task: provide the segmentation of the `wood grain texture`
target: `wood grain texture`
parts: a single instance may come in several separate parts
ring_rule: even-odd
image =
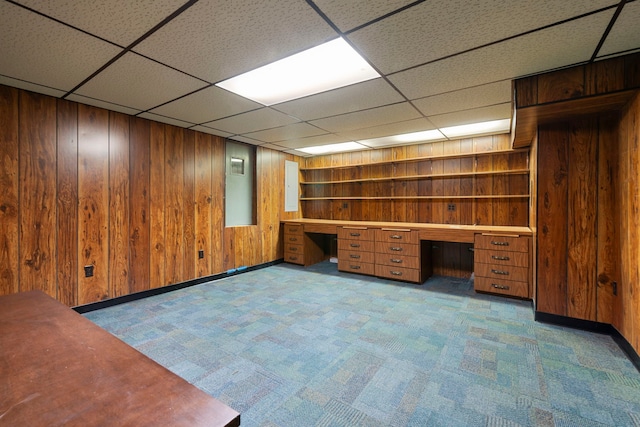
[[[69,306],[78,305],[78,147],[78,104],[63,100],[57,100],[57,241],[57,274],[58,300]]]
[[[537,250],[537,310],[542,312],[560,315],[566,315],[567,311],[567,243],[566,239],[568,215],[567,201],[568,193],[568,132],[566,124],[542,126],[539,131],[538,163],[540,167],[538,171],[538,207],[537,214],[538,222],[537,229],[538,233]]]
[[[164,125],[156,122],[151,122],[149,132],[150,142],[149,161],[150,159],[149,172],[149,217],[150,239],[150,287],[154,288],[166,285],[165,274],[165,187],[165,138]]]
[[[180,281],[190,280],[196,277],[197,265],[196,267],[197,256],[196,241],[195,218],[196,201],[195,196],[195,132],[187,129],[183,131],[184,136],[183,191],[183,253],[184,271],[181,277]]]
[[[109,113],[105,110],[79,104],[78,111],[78,262],[78,304],[106,299],[109,295]],[[93,266],[93,277],[85,277],[85,266]]]
[[[182,129],[171,126],[165,125],[165,208],[164,206],[166,231],[165,238],[165,284],[172,284],[180,282],[184,272],[184,190],[184,136]]]
[[[583,96],[585,92],[585,74],[584,67],[574,67],[540,75],[537,80],[538,98],[538,103],[542,104],[552,102],[576,98]]]
[[[595,320],[596,274],[596,253],[597,175],[597,143],[598,133],[597,122],[587,119],[570,123],[569,132],[569,141],[568,224],[567,291],[567,316],[587,320]]]
[[[619,227],[620,221],[618,203],[616,196],[616,189],[619,185],[617,174],[619,167],[618,151],[619,147],[616,116],[599,119],[598,158],[597,249],[597,258],[596,273],[597,280],[596,299],[597,303],[596,312],[596,320],[603,323],[618,324],[619,307],[615,307],[619,299],[613,295],[613,282],[620,282],[619,266],[620,262]]]
[[[129,231],[130,235],[129,262],[130,279],[129,284],[131,292],[136,292],[148,289],[153,285],[150,281],[150,228],[149,217],[150,207],[149,203],[150,163],[150,122],[144,119],[130,118],[130,141],[129,145],[130,155],[130,219]]]
[[[8,295],[19,291],[19,267],[18,263],[19,255],[18,251],[19,221],[19,110],[19,90],[0,85],[0,295]]]
[[[129,153],[129,116],[120,113],[113,112],[109,114],[109,244],[109,297],[126,295],[130,293],[129,284],[129,208],[130,204],[129,193],[129,168],[130,164]]]
[[[19,144],[20,148],[19,163],[20,176],[19,199],[20,222],[19,229],[20,291],[41,290],[53,297],[57,297],[57,280],[55,256],[56,246],[56,103],[54,98],[20,90],[19,123]]]
[[[217,273],[225,271],[225,259],[227,251],[224,238],[224,203],[225,169],[225,146],[224,139],[217,137],[213,137],[212,156],[211,158],[212,172],[213,205],[212,230],[211,238],[213,243],[213,272]]]
[[[213,201],[212,192],[212,170],[211,163],[212,139],[210,135],[202,133],[197,133],[195,144],[195,210],[196,250],[202,250],[204,257],[197,260],[197,269],[196,273],[197,277],[201,277],[213,274],[213,245],[211,237],[212,227],[212,205]]]

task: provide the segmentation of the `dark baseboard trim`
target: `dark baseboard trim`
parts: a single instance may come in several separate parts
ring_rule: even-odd
[[[536,311],[534,318],[536,321],[583,330],[591,332],[610,335],[616,343],[627,356],[640,373],[640,357],[635,350],[627,340],[615,327],[610,324],[578,319],[552,314],[540,312]]]
[[[232,269],[225,272],[209,276],[202,277],[184,282],[138,292],[88,304],[72,307],[76,312],[81,314],[125,303],[186,288],[208,282],[214,281],[231,276],[272,266],[277,264],[284,263],[282,258],[277,260],[249,267],[240,267],[236,269]]]

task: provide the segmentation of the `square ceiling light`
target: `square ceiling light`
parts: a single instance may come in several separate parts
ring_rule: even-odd
[[[498,120],[448,127],[439,129],[447,138],[454,138],[476,136],[491,134],[496,134],[505,133],[510,131],[510,119],[502,119]]]
[[[369,147],[380,147],[396,145],[404,145],[414,143],[446,139],[446,138],[439,130],[435,129],[433,130],[421,131],[378,138],[358,141],[360,143]]]
[[[267,106],[346,86],[380,77],[380,76],[342,37],[323,44],[216,84],[217,86]]]
[[[346,143],[329,144],[327,145],[298,148],[296,150],[312,155],[316,155],[334,153],[350,151],[363,150],[370,148],[354,142],[344,142]]]

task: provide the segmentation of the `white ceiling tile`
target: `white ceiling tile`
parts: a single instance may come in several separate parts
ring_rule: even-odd
[[[307,153],[301,152],[294,150],[285,150],[284,153],[293,155],[301,157],[312,157],[312,155]]]
[[[601,13],[503,42],[392,75],[388,78],[410,99],[414,99],[502,80],[515,78],[571,64],[575,64],[589,60],[599,42],[600,36],[606,27],[614,11],[607,11]]]
[[[70,90],[119,53],[121,49],[113,45],[7,2],[0,2],[0,75],[33,83],[64,91]]]
[[[196,125],[198,126],[193,126],[189,129],[191,129],[205,133],[222,137],[228,137],[234,134],[227,132],[200,125]]]
[[[141,112],[141,110],[134,109],[119,105],[75,94],[72,94],[65,98],[67,99],[76,102],[94,106],[105,109],[109,110],[123,113],[131,115],[135,115]]]
[[[67,92],[56,89],[12,78],[0,75],[0,84],[30,91],[51,96],[57,97],[61,97]]]
[[[282,151],[286,148],[279,145],[271,144],[264,144],[260,147],[267,148],[272,150],[281,151]]]
[[[611,31],[607,37],[598,55],[610,55],[628,50],[640,48],[640,1],[625,4]]]
[[[498,82],[474,87],[418,99],[412,102],[424,115],[428,116],[458,111],[473,108],[503,103],[511,101],[512,91],[512,83],[510,79]]]
[[[95,35],[123,46],[127,46],[143,35],[184,4],[184,0],[139,0],[133,1],[111,0],[89,1],[65,0],[20,0],[19,2],[33,9]]]
[[[297,122],[297,120],[287,115],[266,107],[261,109],[206,123],[205,125],[235,134],[244,134],[261,130],[269,129],[287,125]]]
[[[339,136],[332,134],[327,134],[325,135],[317,136],[297,139],[285,141],[278,142],[277,146],[278,145],[287,148],[294,148],[292,149],[318,146],[340,143],[349,142],[354,141],[350,139],[345,139]]]
[[[222,89],[212,86],[166,104],[150,111],[166,116],[195,123],[202,123],[245,112],[261,108],[262,105]]]
[[[470,1],[466,0],[448,0],[446,5],[442,2],[427,1],[406,10],[379,22],[352,33],[349,37],[371,62],[385,73],[401,70],[464,51],[567,19],[574,16],[617,4],[615,0],[538,1],[520,0],[511,1],[507,7],[503,0]]]
[[[137,46],[134,50],[176,68],[214,83],[250,70],[338,37],[336,32],[304,1],[296,0],[263,1],[201,0],[196,4]]]
[[[304,120],[312,120],[376,107],[400,102],[405,100],[394,88],[381,78],[371,80],[307,97],[272,106],[273,108]]]
[[[490,121],[504,119],[510,119],[512,114],[512,107],[511,103],[507,103],[497,105],[444,114],[428,117],[430,121],[434,123],[438,128]]]
[[[419,112],[407,102],[370,109],[312,121],[309,123],[331,132],[342,132],[350,130],[370,127],[419,117],[421,116]]]
[[[245,137],[240,135],[236,135],[231,138],[232,139],[241,142],[253,145],[260,145],[264,143],[261,141],[256,140],[252,138]]]
[[[141,110],[146,110],[203,87],[206,83],[133,53],[127,53],[99,74],[77,90],[78,94]]]
[[[179,127],[187,128],[193,125],[193,123],[189,123],[178,120],[171,118],[147,112],[141,114],[137,117],[139,117],[155,121],[172,125]]]
[[[246,134],[244,136],[262,141],[263,142],[275,142],[320,135],[328,133],[325,131],[306,123],[295,123],[290,125]]]
[[[394,11],[414,2],[414,0],[352,0],[348,1],[340,0],[315,0],[314,2],[341,31],[345,32],[359,26],[367,23]]]
[[[344,140],[352,140],[356,141],[409,133],[421,131],[425,131],[435,129],[435,127],[427,118],[416,119],[396,122],[378,126],[339,133],[337,136]]]

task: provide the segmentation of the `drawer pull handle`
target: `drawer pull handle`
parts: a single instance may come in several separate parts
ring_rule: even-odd
[[[290,237],[289,240],[292,241],[297,241],[297,238],[293,237]]]
[[[350,258],[356,259],[360,259],[361,257],[360,255],[352,254],[350,254]]]
[[[289,228],[289,232],[297,232],[298,230],[297,226],[296,228]]]
[[[390,247],[390,250],[395,251],[401,251],[404,249],[401,247]]]
[[[500,246],[509,246],[509,242],[505,242],[491,241],[492,246],[493,245]]]
[[[494,269],[491,269],[491,272],[495,274],[502,275],[509,275],[509,272],[507,271],[498,270]]]
[[[402,272],[398,271],[391,271],[389,272],[393,275],[399,276],[402,276]]]
[[[394,263],[398,263],[398,264],[403,262],[403,260],[401,259],[391,259],[390,261]]]
[[[492,255],[491,258],[495,260],[508,261],[510,260],[510,257],[506,256],[500,256]]]
[[[296,256],[290,256],[289,259],[292,260],[296,260],[299,258]]]
[[[351,246],[349,247],[358,248],[360,247],[360,244],[356,244],[353,243],[349,245]]]
[[[350,268],[356,270],[360,269],[361,267],[357,265],[350,265]]]
[[[492,286],[494,288],[504,290],[508,290],[511,288],[508,286],[504,285],[500,285],[492,283],[491,287]]]
[[[354,232],[350,233],[350,236],[354,237],[358,237],[362,234],[358,233],[352,233]]]
[[[399,235],[396,234],[388,236],[393,239],[402,239],[402,235]]]
[[[289,250],[292,251],[297,251],[297,248],[295,247],[290,247]]]

